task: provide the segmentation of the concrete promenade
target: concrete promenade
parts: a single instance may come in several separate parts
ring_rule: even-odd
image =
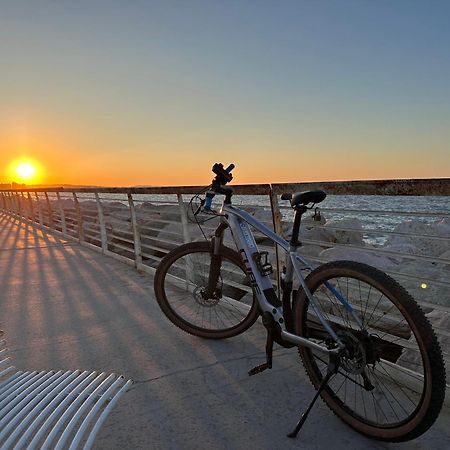
[[[133,268],[70,241],[62,240],[0,213],[0,328],[5,331],[15,367],[27,369],[96,369],[121,373],[137,382],[111,413],[97,437],[95,448],[102,449],[386,449],[448,449],[450,444],[450,415],[447,409],[431,430],[421,438],[405,444],[391,444],[372,441],[356,433],[334,416],[322,402],[318,402],[299,437],[295,441],[286,437],[314,392],[304,373],[296,351],[277,347],[274,357],[274,369],[250,378],[246,371],[264,360],[265,333],[258,324],[245,334],[229,340],[214,342],[189,336],[171,324],[160,311],[153,294],[153,276],[137,273]]]

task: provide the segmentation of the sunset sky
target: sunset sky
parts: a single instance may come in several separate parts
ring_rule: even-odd
[[[401,0],[283,1],[245,0],[197,1],[91,0],[0,0],[0,182],[20,181],[16,171],[22,161],[30,163],[37,170],[32,181],[49,184],[150,185],[206,184],[210,177],[213,162],[236,163],[235,178],[236,183],[360,179],[450,177],[450,2]]]

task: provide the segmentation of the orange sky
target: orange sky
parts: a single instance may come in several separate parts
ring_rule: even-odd
[[[297,141],[295,145],[280,138],[276,142],[243,136],[234,143],[227,139],[221,145],[205,142],[200,146],[199,139],[192,141],[180,139],[177,143],[175,138],[157,143],[142,144],[140,148],[127,148],[125,143],[116,140],[104,142],[100,139],[96,142],[95,136],[88,137],[83,132],[84,140],[74,134],[64,136],[58,131],[29,130],[27,134],[18,129],[0,143],[0,182],[22,181],[11,170],[11,163],[15,161],[31,161],[38,166],[37,177],[33,182],[45,184],[78,184],[110,186],[208,184],[211,178],[210,168],[214,162],[235,163],[235,183],[293,182],[327,180],[434,177],[449,175],[448,168],[439,165],[439,160],[428,160],[424,165],[424,158],[419,145],[394,152],[371,152],[381,143],[364,144],[367,151],[362,151],[358,143],[342,143],[337,150],[330,151],[327,140]]]
[[[42,129],[25,132],[21,129],[4,133],[0,148],[0,182],[22,181],[11,170],[11,163],[19,161],[33,161],[38,167],[35,183],[48,184],[78,184],[110,186],[208,184],[211,178],[210,168],[214,162],[235,163],[235,183],[257,183],[360,179],[444,177],[450,175],[447,165],[442,165],[443,154],[440,158],[426,158],[419,143],[401,146],[395,151],[376,151],[377,147],[388,146],[379,140],[370,143],[329,141],[325,139],[298,139],[294,144],[280,137],[274,142],[258,137],[241,136],[234,141],[222,135],[224,141],[220,144],[209,137],[192,139],[174,138],[141,144],[129,145],[116,139],[103,141],[94,135],[88,136],[84,130],[81,134],[82,138],[74,133],[63,135],[60,130]]]
[[[12,163],[29,158],[40,166],[35,181],[43,184],[134,185],[207,185],[210,179],[213,162],[235,163],[235,183],[258,183],[333,180],[450,177],[450,29],[448,25],[448,1],[430,9],[426,3],[414,2],[406,8],[395,2],[287,2],[281,9],[278,2],[206,2],[178,3],[176,8],[168,2],[114,2],[105,9],[99,1],[86,6],[46,0],[39,2],[8,2],[0,16],[1,65],[0,77],[0,182],[20,181],[10,169]]]

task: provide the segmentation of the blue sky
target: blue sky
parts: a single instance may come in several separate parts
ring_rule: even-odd
[[[160,1],[15,1],[1,1],[0,31],[1,87],[0,124],[0,167],[17,156],[30,156],[46,167],[46,181],[115,184],[188,184],[206,181],[213,161],[236,162],[241,182],[450,176],[450,1]],[[62,170],[61,154],[73,162]]]

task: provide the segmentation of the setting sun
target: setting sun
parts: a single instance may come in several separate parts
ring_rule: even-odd
[[[21,178],[25,180],[29,180],[32,179],[36,172],[36,171],[35,167],[31,164],[27,162],[23,163],[21,163],[17,168],[17,173]]]
[[[9,171],[9,175],[14,182],[32,184],[38,182],[40,177],[40,172],[41,172],[39,164],[34,161],[27,159],[21,159],[13,162],[10,166]]]

